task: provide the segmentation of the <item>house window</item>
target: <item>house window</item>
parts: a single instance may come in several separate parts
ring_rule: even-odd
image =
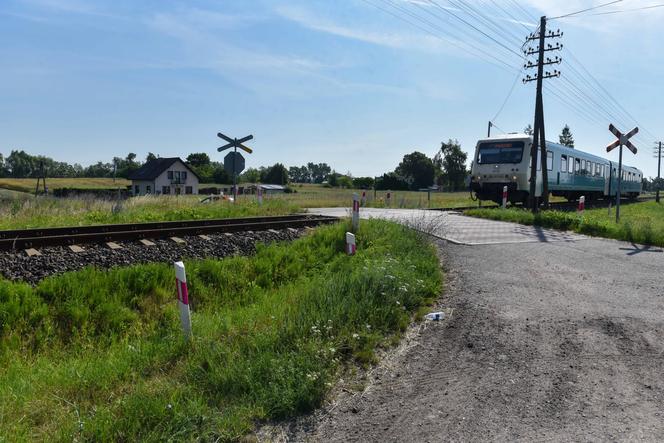
[[[176,182],[180,183],[180,171],[175,171],[175,178]]]
[[[192,194],[193,192],[192,186],[186,186],[185,189],[185,194]]]
[[[176,195],[180,195],[181,193],[181,188],[179,187],[175,187],[175,193]]]
[[[187,179],[187,173],[186,171],[182,171],[181,174],[181,179],[184,183]]]
[[[567,162],[567,156],[565,155],[561,155],[561,159],[560,172],[567,172],[567,167],[568,169]]]
[[[135,188],[134,193],[135,195],[139,195],[140,193],[140,189],[139,185],[135,185],[134,190]]]
[[[166,195],[169,194],[170,194],[170,186],[163,186],[162,189],[162,194]]]
[[[547,170],[553,170],[553,152],[549,151],[547,151]]]
[[[152,186],[148,185],[146,187],[146,192],[147,194],[151,194],[151,187]]]
[[[169,180],[173,180],[173,171],[167,171],[167,177]]]

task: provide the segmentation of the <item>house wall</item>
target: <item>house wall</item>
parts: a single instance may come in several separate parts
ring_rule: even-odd
[[[152,181],[142,181],[132,180],[131,192],[133,196],[143,195],[150,194],[155,194],[155,183]],[[136,186],[139,188],[137,193]]]
[[[175,163],[155,179],[154,183],[157,194],[163,194],[163,188],[168,186],[171,195],[177,195],[178,187],[182,195],[186,194],[186,187],[190,186],[192,189],[192,194],[198,194],[199,180],[181,161],[176,161]],[[176,177],[176,172],[186,172],[187,175],[185,180],[178,181]],[[172,180],[168,178],[168,172],[173,171],[173,178]]]

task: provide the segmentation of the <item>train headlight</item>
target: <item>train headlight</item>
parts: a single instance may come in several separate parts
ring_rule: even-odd
[[[516,175],[515,177],[514,175],[512,178],[513,181],[516,181],[517,179]]]

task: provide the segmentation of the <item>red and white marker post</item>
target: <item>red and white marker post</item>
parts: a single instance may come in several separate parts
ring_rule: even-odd
[[[508,187],[506,186],[503,187],[502,200],[502,209],[506,209],[507,200],[508,196]]]
[[[347,255],[354,255],[356,252],[356,241],[355,236],[353,233],[347,232],[346,235],[346,251]]]
[[[258,185],[257,188],[257,199],[259,207],[263,202],[263,191],[262,186]]]
[[[361,206],[366,206],[366,199],[367,201],[366,195],[366,191],[364,191],[362,192],[361,201]]]
[[[585,209],[585,196],[581,196],[579,199],[578,212],[579,214],[583,214],[583,213]]]
[[[359,228],[359,208],[360,206],[359,197],[357,193],[353,193],[352,214],[352,228],[353,232],[357,232]]]
[[[386,206],[389,207],[390,207],[391,201],[391,193],[389,192],[387,192],[386,197]]]
[[[189,340],[192,334],[191,329],[191,321],[189,305],[189,297],[184,263],[182,261],[174,262],[176,277],[176,281],[178,300],[178,304],[180,313],[180,317],[185,339]]]

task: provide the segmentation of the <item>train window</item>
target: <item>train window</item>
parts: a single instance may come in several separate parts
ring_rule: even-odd
[[[581,160],[578,158],[575,159],[574,172],[578,174],[581,168]]]
[[[477,164],[517,163],[521,163],[524,147],[524,142],[501,142],[499,143],[483,143],[478,146]]]
[[[549,151],[547,151],[547,170],[553,170],[553,152]]]
[[[564,172],[563,173],[567,172],[568,167],[567,164],[567,156],[565,155],[561,155],[561,161],[560,168],[560,172]]]
[[[568,164],[568,173],[570,173],[570,174],[574,172],[574,159],[573,157],[569,157]]]

